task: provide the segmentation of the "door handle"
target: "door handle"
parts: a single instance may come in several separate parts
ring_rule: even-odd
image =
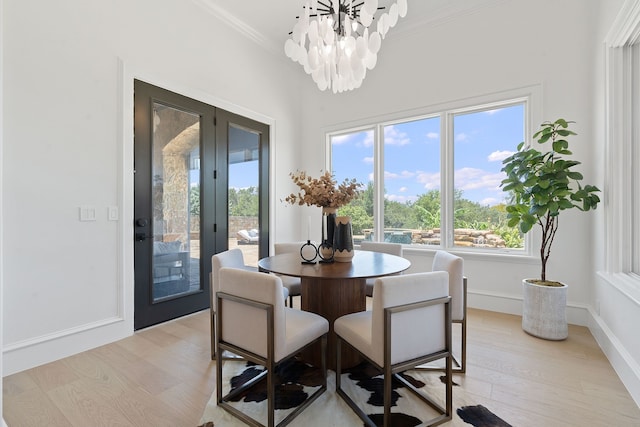
[[[135,225],[138,227],[146,227],[148,224],[149,223],[147,218],[138,218],[137,220],[136,218]]]
[[[147,235],[144,233],[135,233],[135,241],[143,241],[149,238],[149,239],[153,239],[153,236],[149,235]]]

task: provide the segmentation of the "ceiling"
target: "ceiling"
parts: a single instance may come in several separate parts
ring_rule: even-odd
[[[284,44],[296,22],[296,17],[301,14],[306,0],[192,0],[213,15],[249,38],[260,44],[267,49],[280,54],[284,57]],[[456,15],[470,13],[480,8],[511,0],[408,0],[408,12],[406,17],[399,20],[397,25],[389,32],[388,37],[414,30],[424,25],[434,25],[440,21],[450,19]],[[379,6],[389,7],[395,0],[379,0]]]

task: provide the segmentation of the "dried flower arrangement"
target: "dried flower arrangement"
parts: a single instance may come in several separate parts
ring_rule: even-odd
[[[285,201],[291,204],[305,205],[309,206],[313,205],[325,208],[339,208],[346,205],[359,196],[362,190],[363,185],[354,179],[346,179],[339,185],[331,173],[327,171],[318,178],[313,178],[302,171],[296,171],[296,173],[290,173],[291,178],[301,191],[297,194],[293,193],[286,197]]]

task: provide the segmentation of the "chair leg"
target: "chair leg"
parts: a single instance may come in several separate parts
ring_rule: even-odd
[[[383,424],[385,427],[390,426],[391,406],[392,384],[394,376],[391,372],[390,366],[387,370],[385,367],[385,373],[383,381],[384,385],[383,400],[384,407]]]
[[[268,370],[267,377],[267,389],[268,411],[268,427],[274,427],[275,423],[275,389],[274,374],[275,364],[270,361],[269,360],[267,370]]]
[[[459,365],[459,369],[454,369],[454,372],[465,373],[466,371],[466,367],[467,345],[467,321],[466,314],[461,323],[461,359]]]
[[[216,360],[216,354],[215,333],[215,314],[211,308],[210,311],[210,322],[211,330],[210,328],[211,342],[211,360]]]

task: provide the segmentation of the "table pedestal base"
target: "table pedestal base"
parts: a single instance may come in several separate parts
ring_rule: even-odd
[[[357,278],[333,279],[309,278],[303,277],[301,281],[301,306],[302,310],[316,313],[326,318],[329,322],[329,329],[327,347],[327,369],[336,370],[336,337],[333,326],[334,321],[339,317],[348,314],[366,310],[365,280]],[[359,354],[344,344],[342,350],[342,368],[356,366],[361,360]],[[320,345],[316,344],[305,351],[303,355],[304,359],[316,366],[320,366],[321,362]]]

